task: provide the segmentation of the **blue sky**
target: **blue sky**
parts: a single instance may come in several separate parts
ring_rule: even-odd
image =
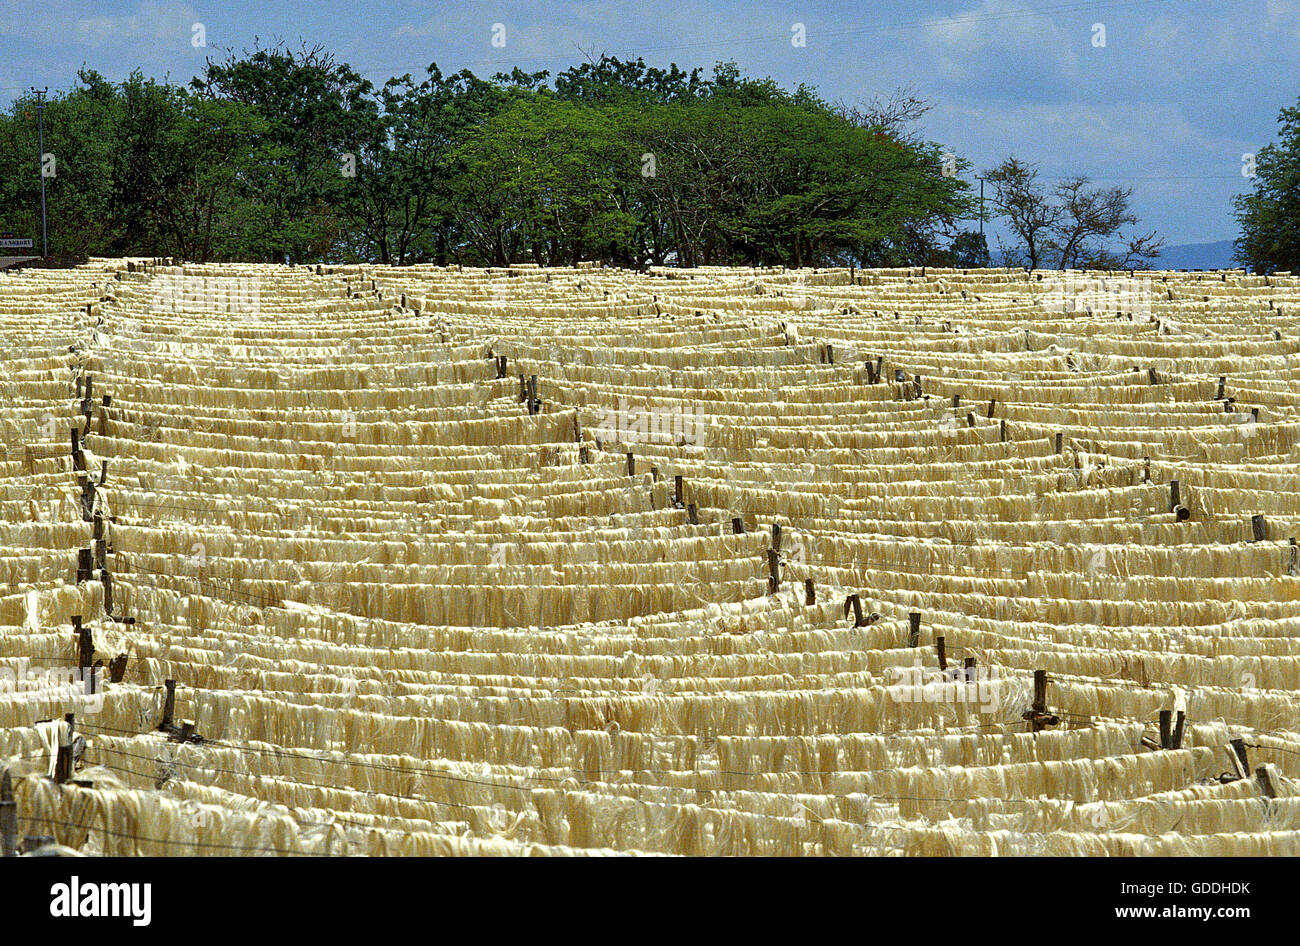
[[[1037,164],[1047,179],[1083,172],[1101,183],[1133,186],[1135,210],[1173,244],[1235,237],[1230,198],[1245,188],[1241,157],[1275,137],[1277,111],[1300,98],[1300,0],[1115,0],[1111,2],[976,0],[930,3],[880,2],[591,2],[551,0],[528,2],[174,2],[170,0],[46,3],[0,0],[0,100],[6,103],[29,85],[67,88],[83,64],[117,80],[133,69],[183,82],[201,68],[205,55],[278,38],[322,43],[377,83],[393,74],[419,73],[433,60],[447,72],[466,66],[482,74],[518,66],[556,71],[596,53],[692,68],[732,58],[749,74],[770,76],[787,86],[808,82],[828,98],[854,103],[908,85],[935,104],[922,123],[923,133],[983,169],[1010,153]],[[204,24],[207,49],[192,45],[195,23]],[[505,48],[492,45],[494,24],[505,25]],[[795,23],[804,24],[806,46],[791,44]],[[1104,25],[1105,46],[1095,45],[1098,24]]]

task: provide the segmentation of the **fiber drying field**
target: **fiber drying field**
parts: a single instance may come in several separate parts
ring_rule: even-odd
[[[73,270],[0,274],[0,507],[0,760],[8,767],[23,850],[50,842],[88,854],[163,854],[1294,855],[1300,852],[1300,587],[1293,536],[1300,534],[1300,278],[1231,273],[1110,275],[968,271],[600,270],[213,266],[98,260]]]

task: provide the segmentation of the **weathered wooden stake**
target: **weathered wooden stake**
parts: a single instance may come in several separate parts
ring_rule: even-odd
[[[1244,739],[1238,738],[1230,741],[1231,755],[1238,770],[1239,777],[1244,778],[1248,778],[1250,771],[1247,750]]]
[[[805,596],[805,602],[806,606],[812,606],[816,604],[816,596],[814,580],[811,578],[806,578],[804,582]]]
[[[1268,537],[1267,524],[1265,518],[1262,514],[1252,515],[1251,522],[1253,541],[1266,541]]]
[[[89,548],[82,548],[77,550],[78,557],[77,572],[77,583],[79,583],[90,580],[93,569],[93,550]]]
[[[17,856],[17,823],[16,802],[13,796],[11,776],[9,771],[6,767],[0,775],[0,856],[7,857]]]
[[[1159,737],[1161,749],[1170,749],[1172,746],[1172,717],[1173,715],[1171,710],[1160,710],[1158,714],[1159,724]]]
[[[175,708],[175,693],[176,681],[173,679],[167,679],[164,683],[166,693],[163,712],[163,717],[158,729],[166,729],[172,725]]]
[[[121,682],[127,669],[128,657],[127,653],[122,653],[109,661],[109,681],[113,683]]]
[[[938,663],[941,670],[947,670],[946,649],[945,636],[938,636],[935,640],[935,646],[937,654]]]
[[[913,611],[909,613],[909,646],[914,648],[919,646],[921,622],[921,613]]]
[[[1261,790],[1266,797],[1273,800],[1277,797],[1276,790],[1271,777],[1268,765],[1262,765],[1256,768],[1255,773]]]
[[[1047,705],[1046,700],[1047,674],[1046,670],[1034,670],[1034,692],[1032,710],[1035,718],[1031,722],[1033,732],[1041,731],[1043,724],[1039,717],[1046,714]]]
[[[72,615],[72,621],[78,642],[78,669],[84,669],[90,667],[93,661],[94,646],[90,629],[82,625],[81,615]]]

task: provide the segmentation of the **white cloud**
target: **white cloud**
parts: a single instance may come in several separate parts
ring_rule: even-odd
[[[134,12],[126,15],[95,15],[78,18],[75,24],[75,36],[80,43],[93,46],[122,43],[131,40],[145,40],[190,45],[192,25],[203,20],[193,7],[183,3],[162,2],[158,0],[143,0]]]

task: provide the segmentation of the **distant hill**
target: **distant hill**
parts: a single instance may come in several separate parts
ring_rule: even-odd
[[[1214,242],[1174,245],[1163,249],[1160,256],[1152,263],[1153,268],[1177,270],[1231,268],[1235,266],[1232,260],[1234,249],[1233,240],[1223,240]]]

